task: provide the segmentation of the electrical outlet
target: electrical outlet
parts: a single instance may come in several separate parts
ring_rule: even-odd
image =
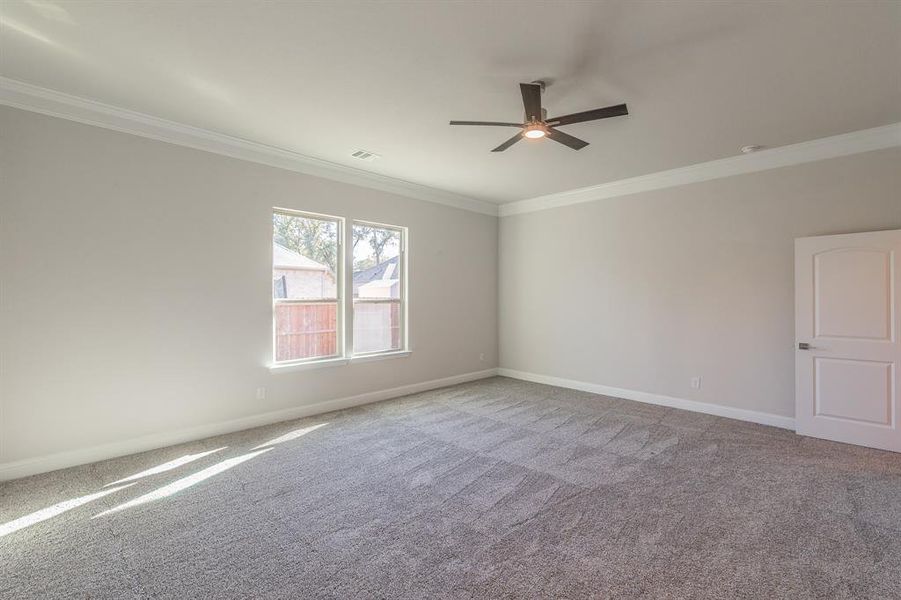
[[[699,376],[695,376],[691,378],[690,383],[692,389],[696,389],[696,390],[700,389],[701,385],[701,377]]]
[[[264,400],[266,397],[266,391],[267,391],[265,387],[258,387],[256,390],[256,399],[259,400]]]
[[[479,358],[480,361],[484,362],[486,359],[485,360],[485,355],[484,353],[480,353]]]

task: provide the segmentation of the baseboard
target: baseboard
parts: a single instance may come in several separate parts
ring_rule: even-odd
[[[646,403],[664,406],[772,426],[791,430],[795,429],[794,418],[767,413],[684,399],[675,397],[562,378],[503,368],[498,368],[496,374],[507,377],[594,393]]]
[[[300,406],[175,431],[149,435],[87,448],[0,464],[0,481],[4,481],[127,455],[265,425],[339,410],[489,377],[497,375],[497,369],[488,369],[428,381]]]

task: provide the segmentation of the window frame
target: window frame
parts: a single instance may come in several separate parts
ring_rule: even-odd
[[[353,252],[348,252],[346,256],[348,277],[350,283],[351,295],[346,322],[347,349],[351,360],[359,360],[382,357],[388,357],[392,355],[404,356],[409,355],[409,295],[408,288],[409,262],[408,258],[409,250],[409,227],[359,219],[349,219],[347,226],[346,239],[353,239],[353,226],[358,225],[390,230],[398,232],[400,239],[398,252],[399,296],[398,300],[388,299],[382,302],[391,304],[398,303],[400,319],[399,329],[400,347],[367,352],[355,352],[353,340],[354,324],[353,274]],[[380,303],[377,299],[371,303]]]
[[[271,316],[272,320],[271,331],[272,340],[271,355],[271,368],[278,368],[336,364],[346,362],[346,331],[345,317],[346,313],[345,288],[345,238],[347,222],[344,217],[278,207],[272,207],[270,215],[270,281],[275,270],[274,251],[276,241],[274,229],[272,227],[272,217],[278,213],[287,216],[335,222],[337,249],[336,258],[336,298],[320,299],[299,299],[275,298],[270,282]],[[336,352],[330,355],[279,361],[277,357],[277,305],[282,304],[298,304],[301,303],[336,303]]]

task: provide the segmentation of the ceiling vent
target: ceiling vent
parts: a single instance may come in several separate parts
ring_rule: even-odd
[[[372,152],[360,149],[357,149],[350,155],[354,158],[365,161],[371,162],[381,157],[380,156]]]

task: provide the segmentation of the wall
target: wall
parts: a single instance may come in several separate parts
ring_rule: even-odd
[[[486,371],[498,366],[498,327],[502,367],[522,372],[787,416],[793,415],[793,238],[803,236],[901,227],[901,151],[897,148],[509,217],[495,218],[0,106],[0,479],[5,465],[35,462],[13,474],[134,449],[135,438],[149,448],[168,432],[203,432],[207,426],[320,410],[331,399],[384,397],[378,390],[414,390],[421,383]],[[409,226],[411,238],[411,328],[413,351],[411,357],[297,372],[270,372],[271,206],[291,208]],[[690,389],[690,377],[702,376],[701,390]],[[257,387],[267,387],[266,400],[255,400]]]
[[[497,366],[497,218],[269,167],[0,106],[3,187],[0,216],[0,465],[47,455],[95,457],[82,451],[98,445],[130,452],[127,440],[221,422],[490,369]],[[296,372],[271,372],[271,208],[277,206],[407,226],[410,231],[410,327],[413,353],[408,357]],[[267,387],[266,400],[255,400],[257,387]],[[455,293],[447,294],[448,281],[453,281]]]
[[[794,413],[793,238],[901,227],[901,148],[891,149],[502,218],[500,222],[500,330],[501,368],[789,417]],[[703,377],[699,391],[690,387],[692,376]]]

